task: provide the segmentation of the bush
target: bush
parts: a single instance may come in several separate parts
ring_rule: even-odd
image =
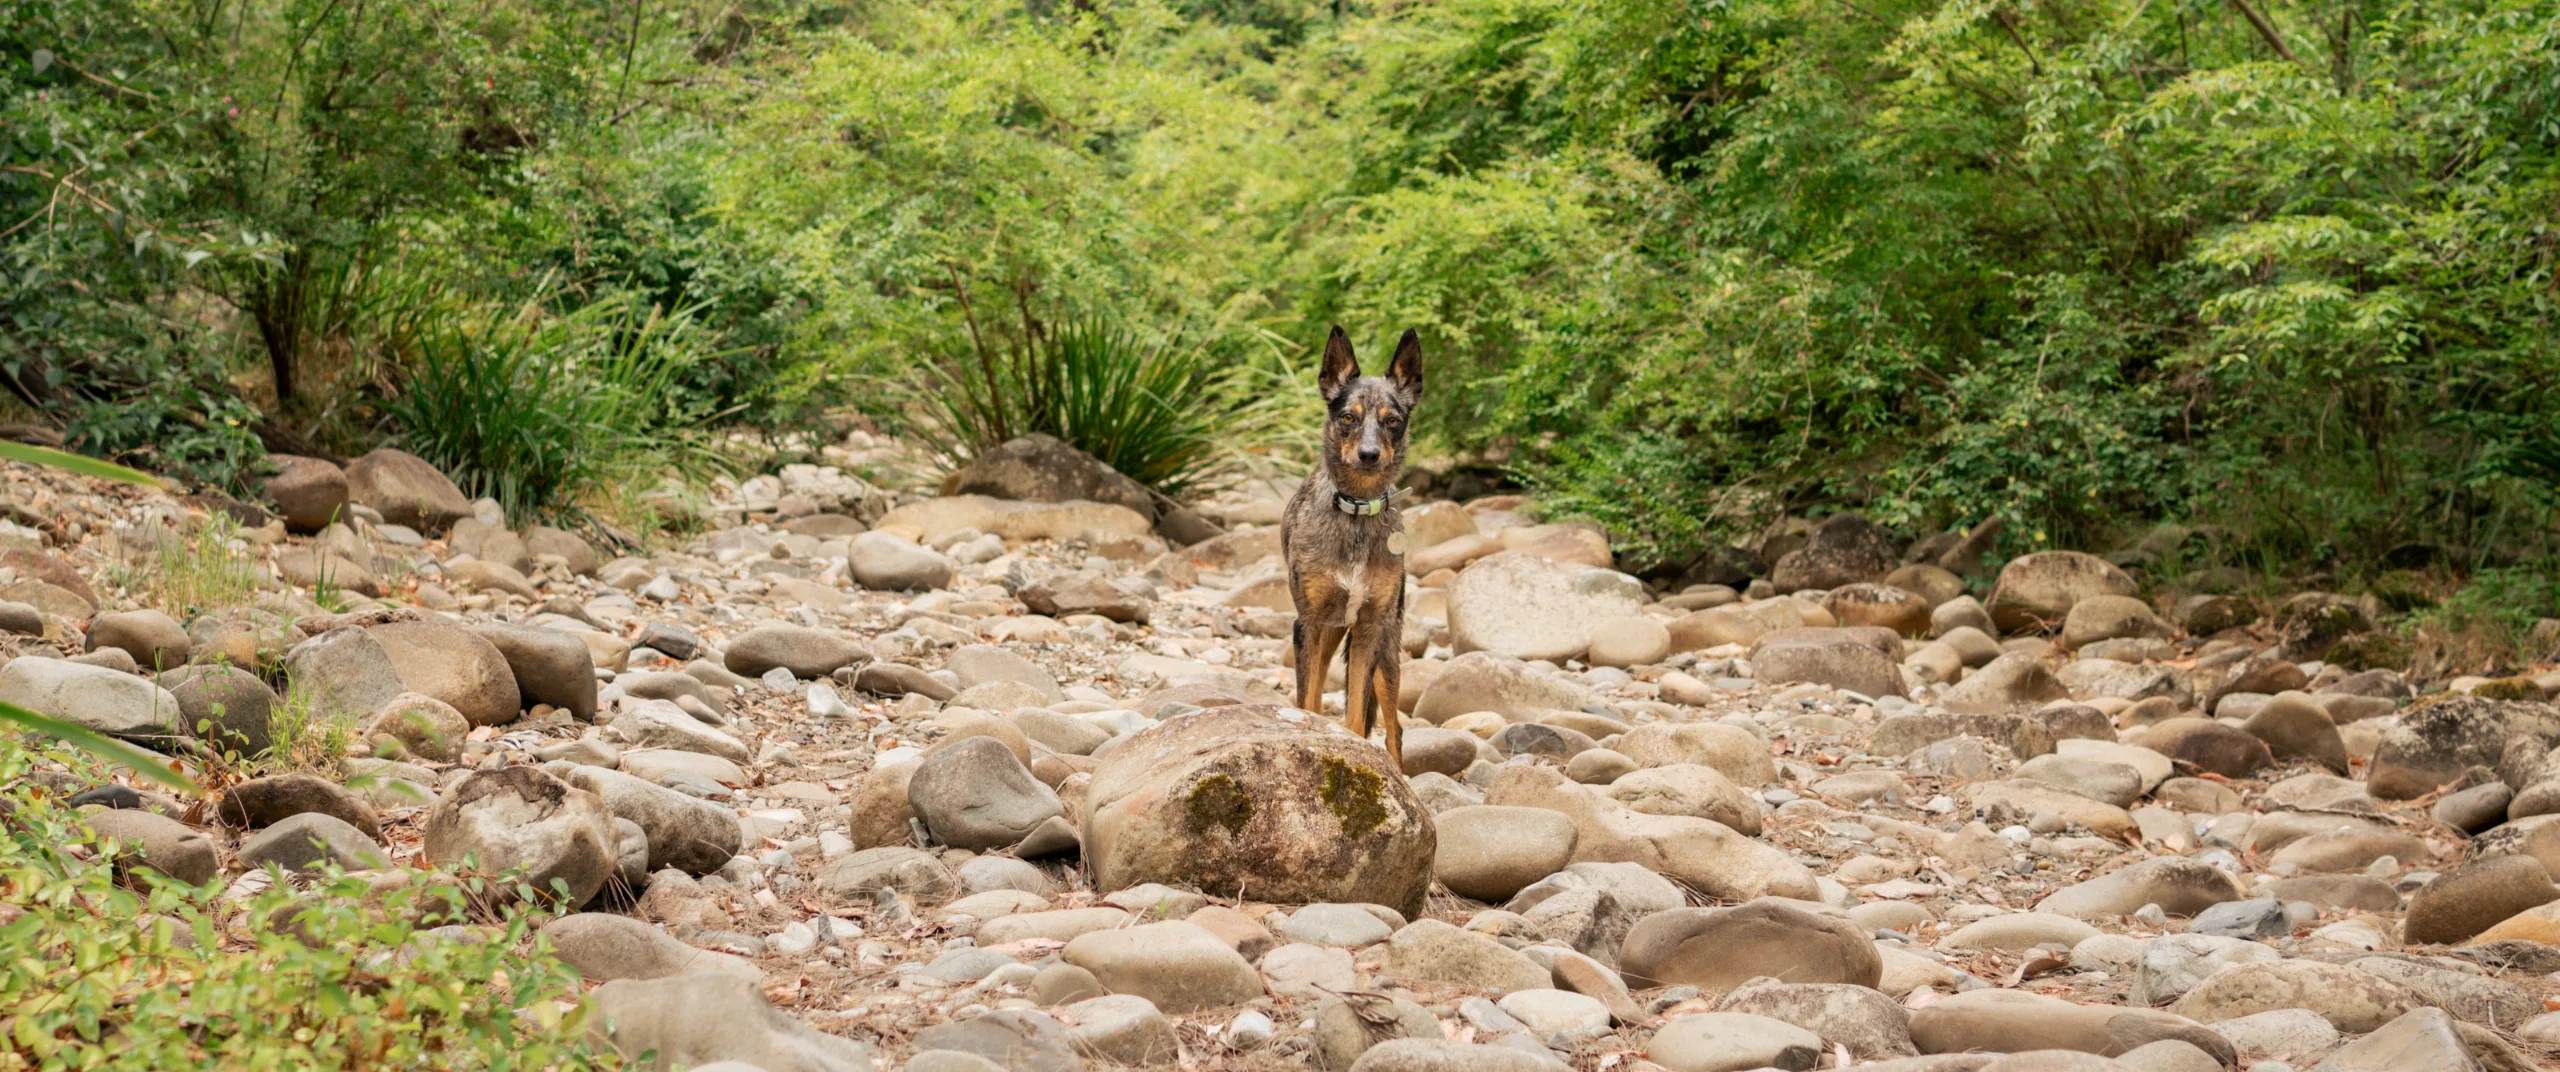
[[[446,471],[467,494],[495,497],[513,516],[560,516],[580,509],[582,497],[667,464],[694,468],[713,460],[694,434],[706,414],[685,408],[668,384],[702,356],[697,329],[687,312],[664,313],[628,294],[615,294],[553,317],[536,305],[452,309],[422,333],[402,387],[386,404],[407,449]]]
[[[1089,317],[1046,331],[1034,330],[1029,344],[1001,354],[983,346],[968,356],[924,367],[911,389],[926,418],[910,425],[956,462],[1026,433],[1047,433],[1096,457],[1131,478],[1172,496],[1205,478],[1238,438],[1248,438],[1273,405],[1242,400],[1241,366],[1216,346],[1145,340],[1125,325]]]
[[[0,744],[0,780],[12,809],[0,819],[0,884],[10,909],[0,935],[13,954],[0,964],[0,1020],[9,1024],[3,1052],[13,1067],[157,1070],[175,1068],[532,1069],[620,1067],[617,1057],[587,1051],[583,1011],[561,1011],[579,999],[578,976],[531,938],[534,915],[511,913],[470,935],[428,935],[425,920],[456,920],[473,914],[467,886],[417,882],[386,891],[335,873],[283,882],[253,896],[227,902],[218,885],[190,889],[138,868],[119,884],[115,856],[55,796],[27,777],[37,766],[58,766],[59,752],[41,758],[9,740]],[[84,785],[103,780],[94,762],[75,757],[73,773]]]

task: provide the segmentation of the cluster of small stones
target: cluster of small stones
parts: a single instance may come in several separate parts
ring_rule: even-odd
[[[2321,661],[2369,634],[2377,607],[2317,592],[2275,602],[2209,593],[2211,576],[2140,580],[2148,565],[2209,534],[2167,529],[2114,556],[2043,552],[1986,569],[1984,530],[1895,545],[1854,514],[1778,526],[1761,546],[1666,586],[1615,573],[1608,541],[1592,528],[1538,523],[1516,496],[1411,504],[1403,778],[1377,749],[1285,706],[1291,605],[1276,553],[1281,482],[1163,514],[1119,477],[1052,441],[1010,447],[1002,465],[925,488],[900,444],[855,433],[812,464],[663,500],[711,527],[680,550],[613,558],[577,534],[516,523],[414,458],[284,459],[262,505],[127,489],[12,465],[0,560],[0,698],[170,751],[268,745],[265,712],[292,703],[349,726],[356,742],[334,765],[227,785],[212,809],[46,771],[9,792],[86,792],[88,822],[153,869],[241,896],[330,863],[393,884],[438,867],[515,868],[575,901],[543,929],[632,1053],[723,1071],[1306,1067],[1363,1072],[1474,1069],[2500,1070],[2540,1068],[2560,1049],[2560,754],[2560,673],[2430,683]],[[238,516],[250,599],[182,622],[141,598],[170,544],[212,512]],[[1276,817],[1297,780],[1339,820]]]

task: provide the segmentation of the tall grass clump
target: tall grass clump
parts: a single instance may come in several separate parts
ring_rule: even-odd
[[[689,310],[665,311],[628,293],[614,293],[557,314],[537,300],[514,306],[469,306],[453,310],[419,333],[402,388],[386,404],[407,449],[445,470],[467,494],[495,497],[514,516],[557,517],[574,514],[617,482],[665,468],[697,470],[716,461],[697,433],[715,415],[686,407],[672,387],[690,364],[716,357]]]
[[[932,444],[955,466],[1007,440],[1036,432],[1054,436],[1156,491],[1175,496],[1200,485],[1239,450],[1268,439],[1280,407],[1251,362],[1240,360],[1232,342],[1191,343],[1179,338],[1149,339],[1123,322],[1090,316],[1025,332],[1027,341],[999,349],[973,336],[971,351],[941,364],[924,366],[910,390],[921,418],[911,416],[910,431]]]
[[[2523,668],[2554,654],[2534,633],[2541,619],[2560,617],[2560,562],[2546,561],[2511,567],[2482,569],[2439,602],[2410,614],[2401,625],[2413,648],[2413,669],[2433,674],[2504,673]]]

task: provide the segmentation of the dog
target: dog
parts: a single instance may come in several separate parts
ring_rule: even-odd
[[[1346,666],[1345,725],[1366,740],[1374,722],[1383,723],[1386,751],[1401,770],[1401,731],[1398,710],[1405,587],[1405,533],[1392,500],[1404,458],[1410,419],[1424,388],[1419,336],[1410,329],[1403,333],[1385,376],[1364,376],[1347,335],[1337,324],[1326,341],[1317,384],[1327,406],[1322,462],[1297,491],[1284,513],[1281,540],[1297,617],[1293,632],[1297,707],[1320,713],[1328,670],[1337,648],[1343,650]]]

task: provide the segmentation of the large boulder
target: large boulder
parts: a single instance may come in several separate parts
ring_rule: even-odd
[[[2050,551],[2027,554],[2011,561],[2000,571],[1987,609],[2002,632],[2049,629],[2063,624],[2075,604],[2097,596],[2132,596],[2136,590],[2133,580],[2120,569],[2096,556],[2074,551]]]
[[[1642,583],[1622,573],[1515,551],[1493,555],[1466,568],[1448,588],[1448,623],[1457,652],[1485,651],[1515,659],[1562,662],[1585,654],[1595,629],[1609,621],[1637,614],[1646,598]]]
[[[1812,873],[1784,851],[1712,820],[1686,815],[1657,815],[1638,812],[1602,794],[1599,788],[1570,782],[1556,767],[1506,763],[1485,795],[1485,804],[1542,808],[1562,812],[1577,830],[1571,854],[1576,863],[1634,863],[1719,900],[1739,901],[1764,896],[1812,899],[1820,895]]]
[[[493,646],[508,665],[523,702],[548,704],[583,722],[593,722],[598,693],[593,656],[585,642],[566,630],[502,623],[484,623],[471,627],[471,632]]]
[[[981,494],[1008,500],[1055,503],[1081,500],[1119,505],[1137,512],[1152,522],[1159,516],[1155,502],[1144,487],[1092,455],[1045,433],[1030,433],[978,453],[967,466],[944,479],[941,495]]]
[[[403,525],[430,536],[443,533],[455,521],[475,515],[471,500],[447,477],[420,457],[394,449],[381,447],[357,459],[344,470],[348,500],[374,509],[389,523]]]
[[[2028,653],[2008,653],[2000,656],[1970,674],[1945,691],[1939,702],[1948,710],[1960,714],[1988,715],[2071,697],[2069,691],[2041,661]]]
[[[1519,660],[1482,651],[1460,655],[1447,664],[1421,692],[1412,714],[1417,718],[1437,724],[1476,711],[1490,711],[1515,721],[1528,721],[1549,710],[1579,711],[1594,698],[1581,686],[1559,677],[1538,673]]]
[[[463,627],[438,620],[384,622],[368,629],[408,690],[443,701],[462,713],[475,727],[502,724],[516,720],[523,711],[521,696],[510,662],[491,641]]]
[[[91,654],[111,648],[129,654],[140,668],[154,672],[175,668],[186,663],[191,653],[191,640],[185,628],[166,614],[156,610],[144,609],[103,614],[91,622],[84,649]]]
[[[467,859],[480,874],[516,872],[543,897],[556,896],[571,907],[586,903],[618,872],[618,843],[609,809],[595,794],[574,787],[532,766],[515,766],[472,773],[453,786],[429,812],[422,827],[424,858],[437,866],[462,867]]]
[[[277,471],[263,481],[262,490],[265,497],[275,505],[288,530],[300,534],[315,533],[343,517],[349,498],[349,484],[345,473],[337,466],[322,459],[271,453],[268,458]]]
[[[2468,696],[2451,695],[2405,710],[2397,725],[2385,732],[2371,760],[2367,781],[2369,794],[2383,800],[2402,800],[2423,796],[2452,781],[2474,765],[2496,768],[2511,736],[2531,736],[2548,745],[2560,728],[2560,712],[2547,703],[2482,699]]]
[[[1774,684],[1809,682],[1857,693],[1873,698],[1904,693],[1899,662],[1849,629],[1790,629],[1767,634],[1756,643],[1750,659],[1754,678]]]
[[[723,656],[727,670],[749,677],[758,677],[775,668],[787,669],[798,679],[825,679],[842,667],[858,665],[871,659],[871,651],[835,631],[788,624],[773,624],[756,627],[731,641]]]
[[[867,589],[894,591],[940,588],[950,585],[956,567],[948,557],[886,532],[870,531],[854,537],[850,547],[850,567],[856,581]]]
[[[115,862],[120,871],[144,866],[191,885],[206,883],[220,872],[220,851],[213,839],[178,820],[139,808],[87,811],[80,820],[100,839],[115,839],[125,848]]]
[[[182,706],[174,695],[146,679],[105,667],[38,656],[21,656],[0,667],[0,701],[101,733],[145,741],[182,735]]]
[[[308,705],[315,717],[342,723],[360,723],[409,689],[385,647],[365,628],[350,625],[331,629],[301,641],[286,652],[282,660],[290,694]]]
[[[1775,561],[1769,580],[1781,593],[1808,589],[1831,589],[1880,578],[1897,565],[1883,531],[1856,513],[1838,513],[1812,527],[1804,546],[1781,556]]]
[[[1214,893],[1275,901],[1376,903],[1419,914],[1438,840],[1429,811],[1380,748],[1335,730],[1332,721],[1270,705],[1225,705],[1174,718],[1117,743],[1097,765],[1086,793],[1081,840],[1097,889],[1106,893],[1152,881],[1183,884]]]

